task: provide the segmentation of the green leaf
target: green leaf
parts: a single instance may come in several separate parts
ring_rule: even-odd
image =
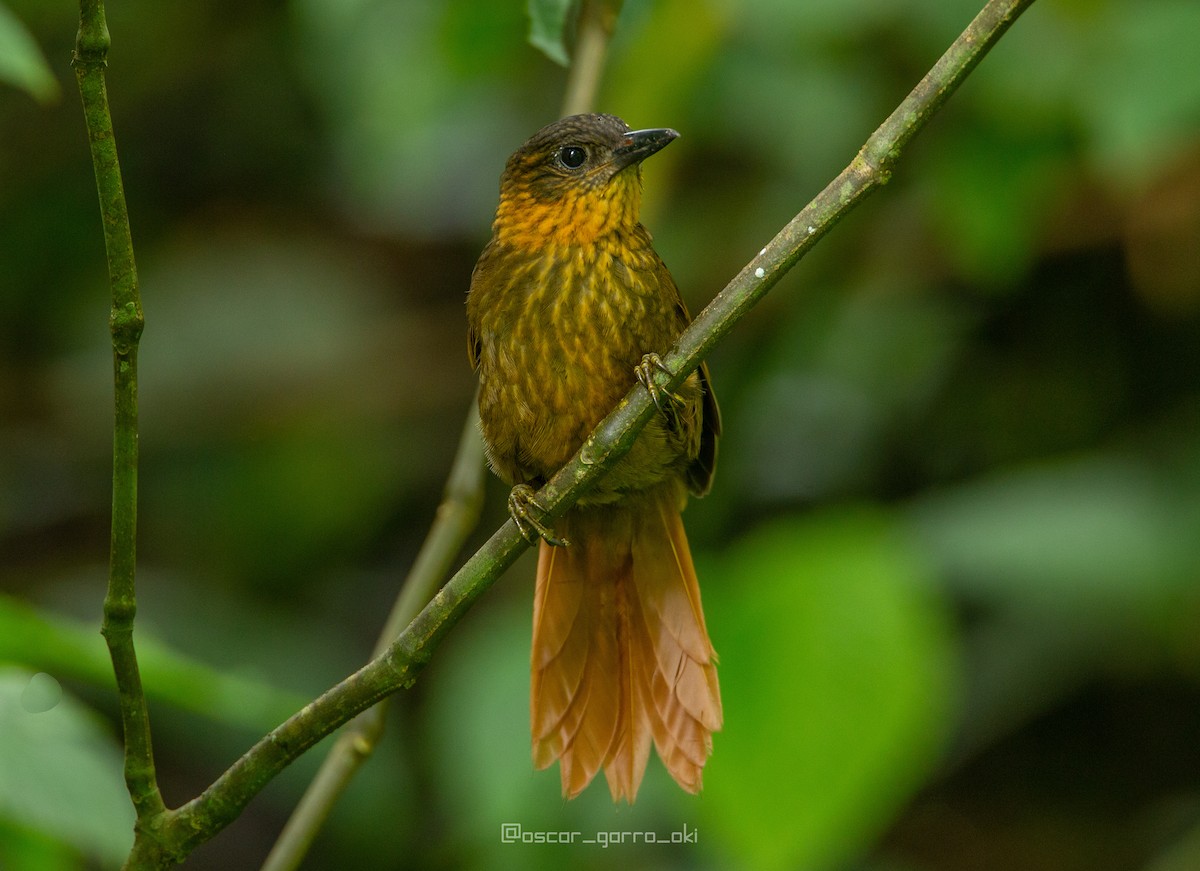
[[[573,0],[528,0],[528,12],[530,20],[529,42],[540,50],[552,60],[564,66],[569,65],[569,53],[566,42],[567,36],[566,31]]]
[[[77,851],[53,837],[7,819],[0,812],[0,867],[6,871],[66,871],[80,867],[80,862]]]
[[[705,773],[701,827],[744,867],[821,869],[845,860],[880,830],[927,774],[947,727],[953,652],[944,612],[930,592],[928,569],[887,520],[870,512],[852,512],[775,522],[743,539],[715,566],[700,566],[705,610],[720,660],[719,669],[726,720]]]
[[[32,36],[5,4],[0,3],[0,82],[4,82],[26,91],[41,103],[50,103],[58,98],[60,89],[43,55]]]
[[[1079,107],[1078,120],[1090,134],[1091,149],[1105,170],[1117,178],[1134,179],[1163,172],[1163,165],[1176,154],[1184,152],[1195,136],[1197,102],[1200,98],[1200,61],[1195,50],[1195,36],[1200,26],[1200,5],[1191,0],[1165,0],[1137,6],[1136,14],[1120,11],[1120,5],[1105,4],[1092,19],[1095,28],[1082,61],[1075,67],[1077,78],[1073,82]]]
[[[272,728],[307,702],[303,696],[279,689],[249,676],[222,672],[182,655],[141,632],[137,638],[139,659],[145,688],[150,697],[167,701],[181,708],[221,722],[257,731]],[[42,611],[14,599],[0,595],[0,663],[14,663],[47,673],[31,686],[22,686],[29,708],[44,703],[53,696],[52,677],[77,679],[105,687],[114,687],[111,664],[97,625],[76,622]]]
[[[1015,601],[1077,613],[1081,608],[1098,609],[1124,616],[1169,600],[1193,581],[1197,556],[1193,516],[1186,507],[1196,499],[1182,470],[1175,482],[1165,480],[1162,472],[1140,458],[1099,451],[1093,455],[1010,470],[923,497],[914,503],[909,513],[915,531],[946,575],[974,595],[997,601]]]
[[[121,755],[114,736],[91,710],[69,695],[51,709],[34,713],[21,702],[35,676],[18,668],[0,669],[0,791],[0,818],[19,827],[43,833],[88,855],[115,864],[127,853],[133,842],[134,812],[123,784]]]

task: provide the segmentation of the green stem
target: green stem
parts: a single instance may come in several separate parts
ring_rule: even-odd
[[[592,111],[604,66],[608,44],[615,28],[623,0],[583,0],[580,10],[571,64],[568,74],[561,114],[565,116]]]
[[[164,806],[156,780],[147,707],[142,688],[133,638],[136,603],[135,588],[138,448],[137,353],[143,322],[131,236],[104,76],[109,40],[102,0],[81,0],[79,28],[73,62],[83,107],[98,192],[112,300],[109,323],[114,355],[114,435],[112,517],[109,583],[103,607],[103,633],[109,649],[117,683],[125,746],[125,779],[140,823],[162,812]]]
[[[479,596],[483,594],[528,546],[510,519],[483,545],[419,613],[386,652],[331,689],[258,742],[201,795],[177,811],[167,813],[160,832],[172,855],[181,857],[231,822],[266,784],[307,749],[361,711],[399,689],[411,686],[439,643]],[[1032,0],[992,0],[894,113],[875,132],[849,166],[775,237],[710,303],[663,358],[674,374],[660,377],[660,385],[670,390],[679,384],[721,337],[842,217],[886,181],[903,148]],[[537,495],[552,522],[628,451],[655,408],[645,389],[638,384],[600,424],[577,453]]]

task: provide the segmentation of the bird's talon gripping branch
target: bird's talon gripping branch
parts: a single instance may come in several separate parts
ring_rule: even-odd
[[[646,388],[659,412],[663,415],[674,428],[673,424],[676,419],[676,410],[684,405],[684,400],[678,394],[664,390],[655,383],[654,375],[657,370],[670,376],[674,374],[670,368],[665,365],[658,354],[653,351],[644,355],[641,360],[635,368],[635,377]]]
[[[545,509],[536,501],[533,489],[527,483],[514,486],[508,498],[508,507],[510,515],[521,533],[530,544],[536,544],[539,538],[556,547],[567,547],[570,541],[556,536],[552,528],[543,522],[541,518],[545,513]]]

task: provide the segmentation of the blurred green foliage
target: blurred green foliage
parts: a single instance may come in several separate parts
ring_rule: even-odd
[[[929,569],[883,514],[855,512],[774,519],[735,543],[704,575],[710,584],[706,604],[720,619],[712,634],[722,657],[723,700],[728,712],[720,754],[707,771],[703,821],[727,852],[724,864],[768,868],[827,867],[849,857],[897,812],[926,774],[947,734],[955,653],[943,604],[933,596]],[[753,595],[746,595],[745,580],[753,584]]]
[[[0,82],[24,90],[43,103],[53,101],[59,94],[58,82],[50,70],[35,41],[23,25],[4,4],[0,4]]]
[[[0,671],[0,773],[0,856],[5,868],[52,867],[63,862],[63,848],[44,838],[44,833],[51,833],[66,846],[102,858],[107,864],[117,866],[132,845],[133,810],[123,789],[120,754],[97,715],[71,696],[48,699],[45,705],[31,699],[38,689],[38,680],[50,681],[49,676],[7,667]]]
[[[529,30],[529,42],[540,49],[551,59],[567,67],[570,62],[570,44],[572,33],[571,13],[579,7],[570,0],[528,0]]]
[[[905,156],[891,184],[839,227],[735,332],[710,361],[726,427],[715,491],[687,516],[720,663],[727,717],[700,797],[682,795],[653,761],[637,806],[613,808],[602,783],[564,804],[555,771],[533,772],[528,753],[527,679],[532,562],[525,560],[452,632],[415,689],[399,699],[385,743],[346,796],[306,867],[737,867],[935,871],[1160,871],[1200,867],[1200,63],[1195,0],[1041,0],[1014,27]],[[160,772],[169,804],[190,799],[279,717],[361,664],[432,515],[472,390],[461,309],[473,262],[486,239],[503,161],[528,133],[555,117],[565,72],[530,43],[527,0],[364,0],[166,4],[135,0],[110,5],[110,87],[144,295],[139,632]],[[131,819],[120,795],[115,709],[98,629],[107,557],[111,393],[103,251],[90,167],[69,64],[78,11],[69,3],[11,0],[0,11],[0,47],[32,35],[22,56],[1,50],[0,110],[0,665],[0,864],[7,869],[114,867]],[[646,168],[645,221],[695,312],[839,169],[977,11],[979,0],[626,0],[597,108],[684,134]],[[319,747],[187,864],[196,869],[256,867],[318,762]],[[695,844],[503,845],[506,821],[532,831],[696,833]],[[35,671],[62,683],[63,702],[40,713],[19,706]],[[41,98],[37,44],[64,99]],[[504,516],[498,484],[477,541]]]

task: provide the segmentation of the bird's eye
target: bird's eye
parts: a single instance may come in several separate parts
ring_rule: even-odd
[[[568,169],[577,169],[584,164],[587,158],[587,152],[583,147],[575,146],[564,146],[558,150],[556,157],[561,166]]]

